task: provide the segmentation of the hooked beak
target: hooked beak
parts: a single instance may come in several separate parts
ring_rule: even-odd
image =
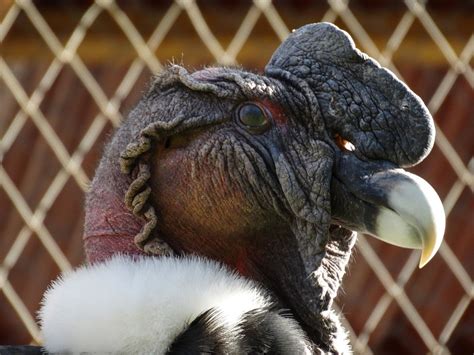
[[[382,176],[374,176],[375,183],[379,180],[391,180],[391,187],[387,194],[387,206],[381,206],[376,222],[375,236],[387,242],[398,246],[422,250],[419,266],[421,268],[427,264],[436,253],[440,246],[443,238],[445,227],[445,216],[442,204],[438,196],[430,184],[418,176],[402,170],[396,174],[386,173],[378,173]]]
[[[380,163],[364,162],[351,155],[343,154],[336,165],[331,186],[332,199],[331,197],[332,217],[333,221],[347,228],[372,235],[388,243],[402,247],[413,249],[421,249],[420,268],[426,265],[436,253],[440,246],[443,238],[445,227],[445,215],[443,206],[437,194],[428,182],[416,175],[407,172],[402,169],[393,168],[389,163]]]

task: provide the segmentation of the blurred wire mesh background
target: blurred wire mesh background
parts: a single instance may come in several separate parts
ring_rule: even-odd
[[[474,350],[474,232],[474,33],[474,1],[422,0],[388,1],[363,0],[293,1],[150,1],[58,1],[0,0],[1,39],[0,83],[0,345],[41,342],[35,315],[43,292],[52,278],[82,262],[83,196],[92,177],[105,141],[143,91],[150,76],[171,61],[182,62],[191,69],[214,64],[239,65],[261,71],[274,50],[292,29],[311,22],[329,21],[350,32],[359,47],[391,69],[425,100],[438,126],[436,145],[431,155],[413,171],[428,180],[440,194],[448,217],[445,241],[435,259],[421,271],[417,269],[418,253],[389,246],[371,238],[360,237],[350,270],[345,277],[344,288],[337,302],[356,353],[410,354],[435,353],[471,354]]]

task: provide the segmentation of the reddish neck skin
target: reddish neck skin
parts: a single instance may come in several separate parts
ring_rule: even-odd
[[[106,190],[101,193],[100,199],[96,199],[88,209],[86,215],[86,219],[84,235],[84,246],[88,261],[92,263],[101,262],[113,255],[119,253],[131,255],[147,255],[134,245],[134,236],[140,231],[143,222],[138,218],[131,214],[124,204],[123,197],[118,196],[116,193]]]
[[[162,146],[158,148],[151,186],[154,196],[160,196],[153,201],[158,214],[157,236],[167,242],[175,251],[203,255],[227,264],[243,275],[255,277],[258,271],[251,260],[258,243],[271,240],[276,231],[286,230],[282,220],[273,213],[265,212],[252,201],[246,195],[227,173],[216,169],[214,163],[208,165],[204,164],[195,167],[193,176],[193,160],[189,154],[197,147],[190,147],[196,143],[192,142],[189,147],[165,150]],[[143,226],[143,221],[131,213],[124,205],[123,198],[119,192],[109,190],[112,186],[101,186],[97,184],[93,197],[87,207],[84,241],[88,261],[93,263],[102,261],[117,253],[133,255],[147,255],[134,245],[133,239]],[[262,247],[267,250],[265,242]]]
[[[84,246],[88,262],[93,263],[103,262],[112,256],[118,254],[124,254],[132,256],[148,256],[134,244],[134,236],[142,229],[143,221],[129,212],[124,203],[115,193],[108,192],[102,195],[100,206],[93,206],[87,211],[84,237]],[[220,236],[215,235],[212,231],[205,231],[207,237],[203,238],[174,224],[173,211],[164,214],[169,217],[171,222],[165,217],[161,227],[173,236],[171,237],[163,236],[175,249],[187,253],[196,253],[220,260],[242,275],[260,279],[259,274],[252,262],[252,251],[247,250],[248,245],[244,242],[250,239],[259,241],[270,240],[276,236],[277,232],[271,232],[266,236],[252,234],[245,236],[237,234]],[[241,239],[241,243],[235,243],[233,248],[228,248],[229,243],[221,243],[227,239],[237,240]],[[182,236],[173,240],[177,233]],[[216,240],[218,243],[210,243],[209,240]],[[234,222],[238,225],[239,221],[235,218]],[[255,246],[251,246],[249,250],[253,250]],[[176,228],[177,232],[172,230]]]

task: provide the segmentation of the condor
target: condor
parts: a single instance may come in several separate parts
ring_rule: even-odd
[[[329,23],[309,24],[293,32],[275,52],[262,74],[224,67],[208,68],[192,73],[174,64],[154,78],[147,92],[108,144],[87,198],[84,243],[89,265],[61,278],[46,294],[41,314],[46,350],[54,352],[104,352],[190,354],[197,353],[248,354],[350,353],[345,333],[332,307],[358,232],[363,232],[399,246],[421,250],[420,267],[426,264],[440,247],[446,219],[438,196],[426,181],[402,169],[419,163],[432,149],[435,134],[433,120],[421,99],[386,69],[357,49],[348,34]]]

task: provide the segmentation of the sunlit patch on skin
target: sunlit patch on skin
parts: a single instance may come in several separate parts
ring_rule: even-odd
[[[340,136],[341,135],[337,134],[334,137],[334,139],[336,143],[341,150],[350,151],[355,151],[355,147],[354,144]]]

